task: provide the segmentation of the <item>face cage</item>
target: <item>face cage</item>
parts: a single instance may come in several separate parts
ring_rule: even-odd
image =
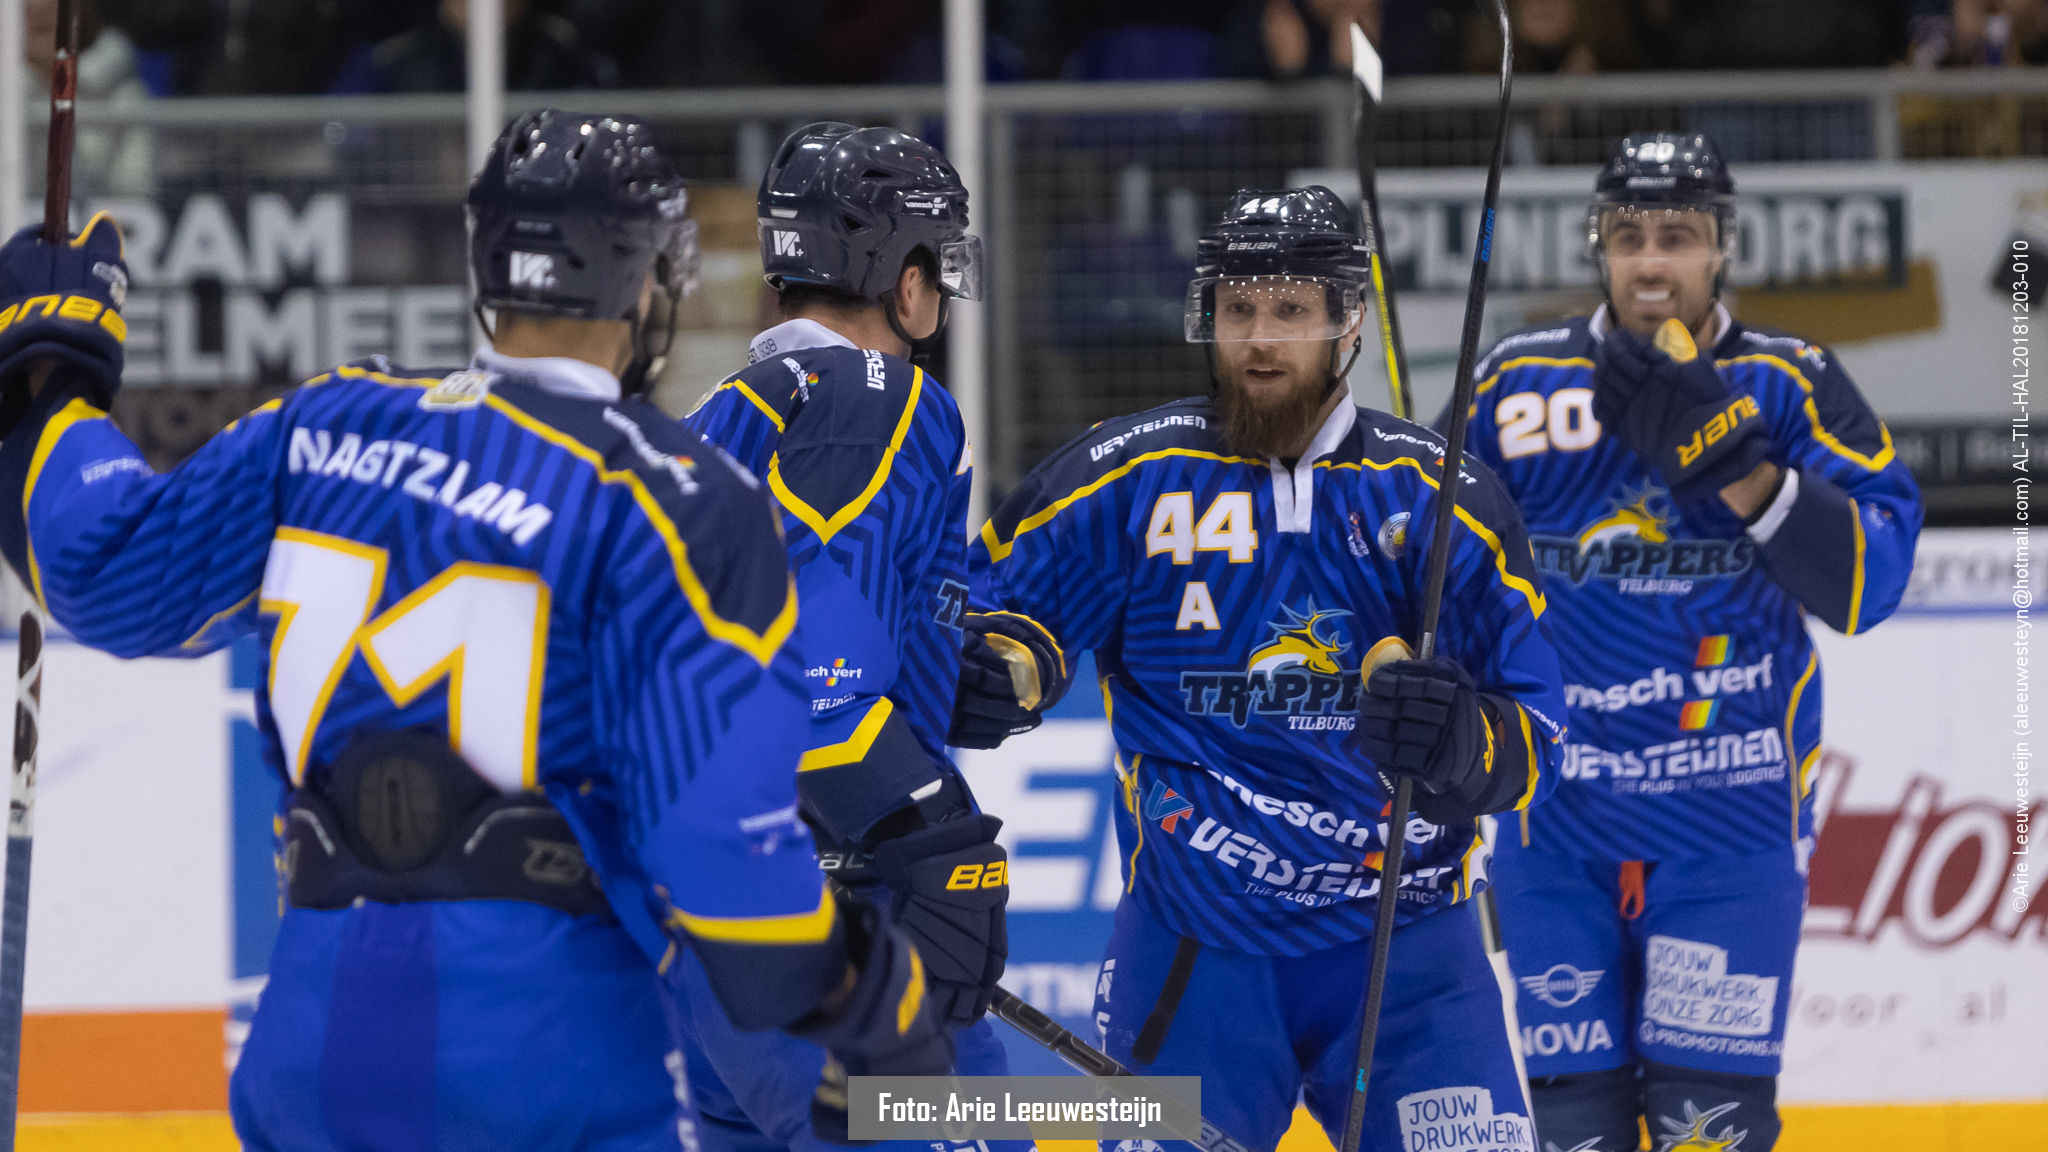
[[[1184,321],[1185,340],[1190,343],[1323,341],[1334,340],[1363,319],[1362,291],[1359,285],[1328,277],[1280,275],[1198,277],[1190,282]],[[1255,324],[1242,335],[1218,336],[1217,287],[1225,283],[1250,286],[1258,297],[1280,298],[1280,289],[1311,285],[1323,289],[1324,306],[1319,316],[1312,313],[1296,325],[1284,320]],[[1225,319],[1224,330],[1234,332],[1236,325]]]
[[[944,241],[939,245],[939,287],[943,296],[974,301],[983,299],[986,263],[983,239],[977,235],[964,234],[956,238]]]

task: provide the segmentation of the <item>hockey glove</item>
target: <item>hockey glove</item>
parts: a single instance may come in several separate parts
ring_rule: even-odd
[[[886,840],[873,847],[873,868],[891,891],[896,924],[914,941],[924,961],[934,1013],[948,1026],[961,1027],[974,1023],[986,1013],[1007,960],[1006,905],[1009,892],[1006,851],[994,841],[1002,822],[994,816],[970,814]]]
[[[852,965],[843,984],[819,1009],[790,1025],[790,1033],[825,1048],[829,1054],[825,1075],[812,1099],[812,1126],[822,1140],[847,1144],[846,1075],[949,1075],[953,1069],[953,1040],[931,1009],[922,959],[907,937],[884,922],[880,912],[861,901],[840,897],[840,912]]]
[[[1606,334],[1596,355],[1593,404],[1595,417],[1607,428],[1615,430],[1640,459],[1662,477],[1676,500],[1687,502],[1714,498],[1723,487],[1742,479],[1768,458],[1770,445],[1760,408],[1753,396],[1731,390],[1719,376],[1710,358],[1702,357],[1680,321],[1668,319],[1651,344],[1617,327]]]
[[[1519,782],[1497,779],[1492,771],[1493,747],[1488,714],[1470,676],[1452,660],[1397,660],[1381,666],[1370,675],[1360,704],[1359,747],[1374,764],[1389,774],[1413,778],[1416,788],[1416,812],[1429,822],[1443,827],[1463,824],[1505,806],[1500,785]]]
[[[125,305],[128,282],[120,232],[110,216],[100,213],[87,223],[85,230],[67,244],[51,245],[42,241],[40,225],[23,228],[0,247],[0,422],[0,434],[11,429],[28,407],[27,387],[30,367],[44,360],[57,361],[59,382],[104,410],[120,386],[126,326],[119,310]]]
[[[1012,613],[967,612],[962,616],[963,639],[960,678],[948,743],[956,747],[991,749],[1000,745],[1005,738],[1034,729],[1042,722],[1044,711],[1059,701],[1070,684],[1063,654],[1045,631],[1033,622]]]

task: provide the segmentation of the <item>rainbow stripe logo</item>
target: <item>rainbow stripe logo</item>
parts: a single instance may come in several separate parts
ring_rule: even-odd
[[[1714,667],[1728,663],[1731,647],[1730,636],[1725,634],[1702,637],[1698,645],[1695,662],[1696,667]]]
[[[1713,722],[1719,707],[1719,701],[1707,700],[1686,702],[1681,709],[1680,722],[1681,729],[1685,731],[1697,731],[1705,729]]]

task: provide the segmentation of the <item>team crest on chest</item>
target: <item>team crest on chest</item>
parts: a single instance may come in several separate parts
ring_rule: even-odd
[[[1283,604],[1247,653],[1241,671],[1184,671],[1180,676],[1186,710],[1192,715],[1225,716],[1241,728],[1255,715],[1281,721],[1292,731],[1348,731],[1353,727],[1361,682],[1354,647],[1340,624],[1353,614],[1345,609],[1319,608],[1312,598],[1298,606]]]
[[[1547,578],[1581,585],[1593,580],[1613,583],[1621,593],[1632,595],[1685,595],[1700,581],[1726,579],[1747,572],[1755,563],[1756,544],[1748,538],[1686,537],[1681,534],[1668,491],[1650,480],[1608,498],[1606,509],[1568,535],[1531,535],[1531,547],[1537,566]]]

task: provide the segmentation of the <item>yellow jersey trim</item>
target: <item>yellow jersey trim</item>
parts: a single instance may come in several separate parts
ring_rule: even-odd
[[[785,509],[807,526],[824,542],[856,519],[879,492],[890,474],[913,420],[921,395],[924,377],[921,368],[914,368],[908,397],[889,442],[873,474],[861,492],[827,518],[791,490],[782,477],[779,452],[770,456],[767,483]]]
[[[807,912],[755,917],[723,917],[694,915],[671,906],[666,925],[688,932],[693,937],[713,942],[765,945],[787,945],[819,943],[829,938],[836,920],[836,905],[828,889],[821,888],[819,903],[815,909]]]
[[[1751,354],[1717,361],[1717,366],[1728,366],[1746,363],[1760,363],[1773,366],[1796,381],[1804,392],[1803,411],[1810,425],[1814,439],[1835,454],[1872,472],[1880,471],[1891,463],[1895,455],[1895,449],[1887,427],[1876,417],[1882,444],[1881,450],[1870,456],[1850,449],[1824,427],[1819,414],[1812,384],[1799,368],[1783,358],[1768,354]]]
[[[1247,457],[1225,455],[1202,450],[1176,447],[1157,450],[1140,455],[1080,487],[1020,521],[1008,541],[1001,540],[996,532],[993,519],[985,522],[981,530],[981,538],[992,560],[1001,560],[1011,552],[1016,541],[1026,533],[1042,527],[1071,505],[1093,494],[1143,464],[1161,459],[1177,457],[1203,459],[1226,463],[1243,463],[1264,466],[1265,461]]]
[[[64,434],[74,425],[87,420],[105,419],[107,414],[80,398],[73,398],[50,419],[40,435],[28,469],[22,497],[22,510],[31,590],[37,602],[48,611],[34,545],[34,533],[28,530],[30,505],[45,465]]]
[[[1514,806],[1514,810],[1526,811],[1536,795],[1539,776],[1539,764],[1528,710],[1517,702],[1516,709],[1522,736],[1527,754],[1527,780],[1524,793]]]
[[[875,703],[847,738],[841,741],[811,749],[802,755],[797,769],[800,773],[857,763],[864,760],[894,710],[893,701],[885,696]]]
[[[734,378],[714,389],[712,395],[730,389],[738,392],[772,423],[778,433],[785,432],[785,422],[781,416],[747,384],[742,379]]]
[[[1790,696],[1784,724],[1784,737],[1792,797],[1791,816],[1791,840],[1795,845],[1798,841],[1799,809],[1804,797],[1803,792],[1802,767],[1792,766],[1798,764],[1793,732],[1797,711],[1806,686],[1818,669],[1818,653],[1810,653],[1806,667],[1796,682]]]
[[[1852,497],[1849,501],[1854,542],[1850,597],[1845,635],[1855,635],[1860,625],[1860,613],[1865,581],[1866,536],[1860,519],[1860,508]]]
[[[1503,585],[1520,594],[1528,604],[1534,617],[1539,619],[1547,609],[1547,600],[1534,584],[1509,570],[1504,546],[1496,535],[1462,505],[1454,502],[1453,511],[1458,519],[1493,551],[1496,570]],[[1353,469],[1363,466],[1382,472],[1403,465],[1413,468],[1434,489],[1439,489],[1438,481],[1422,462],[1412,457],[1398,457],[1387,462],[1364,461],[1359,463],[1319,461],[1315,466],[1319,468]]]
[[[792,633],[796,618],[796,599],[793,575],[786,582],[784,605],[766,628],[759,632],[716,614],[708,591],[690,563],[687,549],[673,520],[668,516],[640,476],[629,470],[609,469],[595,449],[536,418],[494,392],[485,396],[485,404],[522,428],[587,463],[595,470],[601,484],[624,484],[667,548],[679,587],[711,636],[742,650],[766,667]],[[362,373],[381,382],[413,387],[439,380],[413,380]],[[355,370],[341,369],[345,375]]]
[[[1594,367],[1594,362],[1588,357],[1571,357],[1523,356],[1510,359],[1501,363],[1492,374],[1476,386],[1468,416],[1477,416],[1477,399],[1496,387],[1502,375],[1515,368],[1530,365],[1550,367]]]

